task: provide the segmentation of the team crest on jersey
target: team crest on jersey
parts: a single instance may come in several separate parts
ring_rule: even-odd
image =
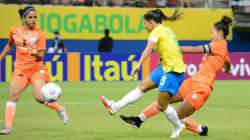
[[[36,44],[37,40],[38,37],[36,36],[32,36],[29,38],[31,43],[34,44]]]
[[[191,99],[192,98],[194,100],[196,100],[198,97],[196,93],[192,93]]]
[[[45,73],[45,70],[40,70],[40,73],[43,74]]]

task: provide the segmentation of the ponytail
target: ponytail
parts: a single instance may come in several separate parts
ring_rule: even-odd
[[[166,15],[159,9],[154,9],[156,10],[151,10],[147,12],[144,16],[144,19],[150,21],[148,20],[152,20],[158,23],[162,23],[162,21],[167,21],[165,20],[171,21],[175,21],[181,18],[181,15],[184,14],[177,9],[175,9],[174,13],[170,17]]]
[[[224,35],[224,37],[225,39],[228,34],[229,36],[229,25],[230,27],[232,23],[232,19],[226,16],[223,16],[221,20],[222,21],[219,21],[214,24],[215,28],[219,31],[222,31]]]

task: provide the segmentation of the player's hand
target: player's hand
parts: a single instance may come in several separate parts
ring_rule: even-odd
[[[38,50],[30,50],[31,57],[32,56],[36,56],[38,54],[37,51]]]
[[[230,69],[224,68],[224,73],[227,74],[231,74],[231,70]]]
[[[42,61],[44,54],[44,52],[36,49],[30,52],[32,57],[35,57],[36,59],[36,61]]]
[[[140,65],[137,64],[133,69],[131,72],[131,77],[133,78],[137,75],[139,70],[140,70]]]
[[[226,61],[224,65],[224,73],[229,74],[231,74],[231,63],[227,61]]]

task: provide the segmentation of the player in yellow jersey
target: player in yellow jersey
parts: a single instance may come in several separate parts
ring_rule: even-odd
[[[170,103],[182,102],[177,109],[177,113],[180,120],[181,119],[188,129],[203,136],[208,135],[208,126],[199,124],[190,117],[193,113],[198,111],[206,102],[211,94],[214,88],[214,82],[221,69],[224,68],[224,72],[230,74],[231,69],[231,65],[229,56],[227,48],[227,43],[226,38],[229,33],[229,26],[231,25],[232,19],[224,15],[221,20],[214,23],[211,29],[211,42],[206,45],[201,45],[193,47],[189,46],[182,46],[180,50],[184,53],[204,53],[199,69],[196,74],[192,77],[185,80],[180,87],[178,93],[171,99]],[[154,116],[160,112],[158,108],[158,104],[154,102],[143,110],[143,112],[138,116],[130,116],[120,115],[121,119],[130,124],[138,128],[148,119]]]
[[[174,126],[174,128],[170,137],[174,138],[179,136],[180,132],[185,128],[185,125],[180,121],[174,108],[168,105],[172,97],[177,93],[180,86],[184,79],[184,75],[185,67],[182,56],[177,39],[175,35],[171,29],[161,24],[165,20],[173,21],[178,20],[181,14],[180,14],[177,9],[171,17],[166,16],[161,10],[157,9],[148,11],[144,16],[144,25],[146,30],[150,33],[147,46],[143,52],[137,65],[133,69],[131,73],[132,77],[136,75],[145,59],[155,50],[159,55],[161,60],[161,64],[153,71],[149,75],[144,81],[140,83],[138,87],[130,92],[120,100],[116,102],[110,101],[103,96],[100,96],[100,98],[105,107],[112,115],[119,110],[124,107],[138,100],[146,92],[150,90],[158,87],[159,91],[157,103],[159,104],[159,110],[165,114],[168,119]]]

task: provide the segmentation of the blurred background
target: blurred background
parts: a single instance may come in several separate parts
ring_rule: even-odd
[[[220,20],[224,14],[233,18],[233,22],[230,34],[228,38],[228,50],[233,54],[237,55],[238,59],[232,59],[235,76],[238,74],[240,79],[249,79],[250,73],[248,54],[245,53],[250,52],[250,0],[0,0],[0,30],[0,52],[7,42],[10,28],[21,23],[17,10],[26,5],[33,5],[37,8],[38,16],[37,25],[46,33],[47,43],[47,51],[48,55],[44,60],[50,64],[51,62],[51,76],[61,73],[61,79],[55,78],[54,80],[62,81],[63,80],[72,80],[69,75],[74,75],[76,81],[97,80],[99,76],[92,75],[86,76],[88,72],[100,71],[100,75],[104,75],[105,71],[110,67],[115,68],[110,73],[106,74],[114,78],[101,78],[100,80],[124,80],[121,68],[122,61],[127,62],[126,71],[130,71],[133,61],[137,61],[141,53],[146,46],[148,34],[143,27],[143,14],[152,8],[161,8],[169,17],[177,7],[180,10],[184,13],[181,20],[174,22],[166,22],[165,25],[170,27],[176,34],[181,46],[185,45],[189,45],[193,46],[208,43],[210,40],[210,28],[215,22]],[[12,66],[6,64],[13,64],[15,57],[12,55],[11,59],[6,58],[7,62],[2,62],[1,78],[3,82],[10,79]],[[144,78],[154,67],[155,56],[153,54],[142,70],[138,77],[139,80]],[[187,64],[188,76],[192,76],[197,70],[200,59],[193,60],[188,57],[185,61],[194,65]],[[119,65],[119,69],[115,65],[110,66],[105,63],[109,61],[114,60]],[[75,75],[75,69],[71,69],[72,61],[76,62],[77,75]],[[99,61],[103,63],[99,65],[95,62]],[[12,52],[14,55],[15,48]],[[238,65],[243,67],[237,67]]]

